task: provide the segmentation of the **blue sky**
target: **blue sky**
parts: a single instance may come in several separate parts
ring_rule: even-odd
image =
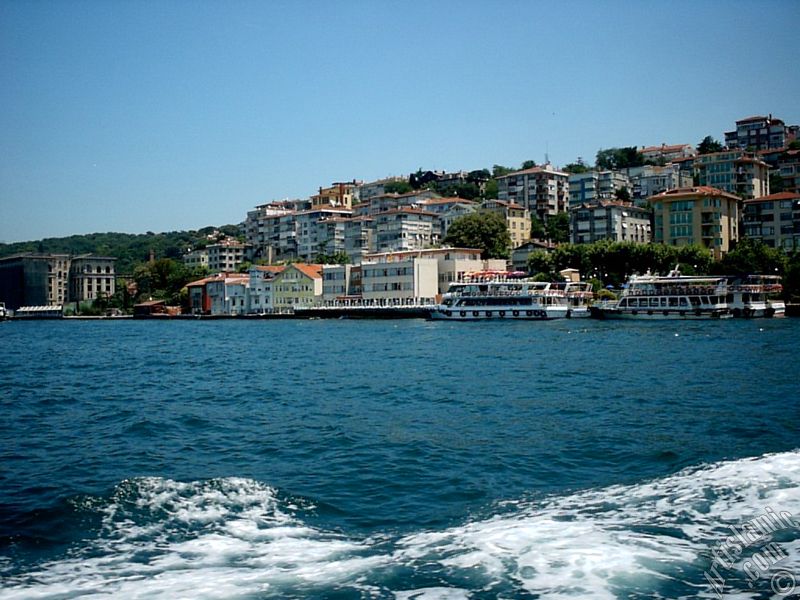
[[[600,147],[699,142],[706,134],[721,139],[739,117],[770,113],[792,124],[799,123],[800,1],[541,2],[259,1],[44,1],[0,0],[0,243],[82,233],[165,231],[240,222],[253,206],[276,199],[307,196],[334,181],[359,179],[367,181],[418,169],[471,170],[501,164],[515,167],[527,158],[562,165],[581,156],[591,162]]]

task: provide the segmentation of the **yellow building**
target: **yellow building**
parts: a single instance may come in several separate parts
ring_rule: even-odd
[[[520,205],[510,201],[496,200],[492,199],[487,201],[484,205],[485,209],[501,214],[505,218],[511,241],[511,245],[512,249],[521,246],[530,239],[531,227],[531,219],[529,210]]]
[[[281,272],[275,276],[272,283],[274,308],[278,310],[292,308],[297,305],[312,306],[320,302],[322,298],[323,292],[322,265],[295,263],[289,265]]]
[[[737,196],[712,187],[700,186],[689,188],[682,188],[666,191],[647,199],[654,211],[653,241],[675,246],[696,244],[710,249],[717,259],[731,249],[731,243],[739,239],[738,227],[741,199]]]
[[[343,183],[333,183],[330,187],[324,188],[319,188],[319,193],[311,197],[312,210],[322,208],[330,207],[348,209],[352,209],[354,199],[358,200],[358,192],[359,182],[354,181]]]

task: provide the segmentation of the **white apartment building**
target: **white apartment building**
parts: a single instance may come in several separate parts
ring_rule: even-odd
[[[530,211],[531,217],[536,217],[545,224],[549,217],[566,211],[569,203],[569,174],[555,169],[549,164],[515,172],[498,178],[498,200],[511,201],[522,206]]]
[[[668,190],[691,186],[693,181],[692,174],[686,170],[682,170],[676,163],[663,166],[647,165],[626,169],[632,186],[631,194],[632,198],[645,201],[651,196]]]
[[[239,315],[247,313],[247,290],[249,277],[245,274],[209,280],[205,285],[210,307],[210,314],[215,315]]]
[[[413,250],[428,248],[439,243],[441,239],[438,218],[435,213],[417,209],[407,208],[401,208],[388,211],[375,215],[375,230],[376,248],[379,252]]]
[[[207,249],[203,248],[190,251],[183,256],[182,260],[185,266],[192,268],[209,268],[209,253]]]
[[[245,255],[249,247],[247,244],[233,240],[227,240],[216,244],[209,245],[206,249],[208,253],[208,267],[211,272],[232,272],[237,270],[245,261]]]
[[[433,301],[438,293],[437,276],[437,260],[433,258],[422,258],[409,255],[389,262],[366,262],[361,265],[362,296],[364,300],[382,302],[425,301]]]
[[[70,280],[69,285],[69,300],[75,302],[94,300],[101,297],[109,298],[115,294],[115,264],[116,258],[88,255],[73,258],[69,267]]]
[[[641,243],[647,243],[652,240],[651,227],[651,210],[619,202],[605,201],[600,201],[595,203],[587,203],[570,208],[570,241],[574,244],[586,244],[595,242],[603,239]]]
[[[255,266],[250,269],[248,275],[247,300],[246,305],[248,313],[253,314],[269,313],[273,311],[274,307],[274,297],[273,282],[276,275],[286,268],[282,266]]]
[[[617,191],[626,188],[630,191],[632,186],[630,179],[624,172],[610,170],[604,171],[592,171],[576,174],[569,174],[568,178],[569,184],[569,206],[572,207],[601,200],[612,200],[616,198]]]

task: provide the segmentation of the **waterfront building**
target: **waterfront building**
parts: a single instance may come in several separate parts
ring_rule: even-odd
[[[642,147],[639,151],[642,155],[645,161],[648,161],[656,165],[665,165],[677,159],[692,157],[696,155],[696,148],[690,144],[667,145],[663,143],[659,146]]]
[[[696,181],[699,187],[713,187],[738,196],[743,199],[757,198],[769,194],[769,166],[754,153],[741,150],[731,150],[721,152],[697,156],[694,161],[694,168]]]
[[[584,173],[572,174],[568,175],[569,189],[569,206],[571,207],[600,200],[611,200],[617,198],[617,192],[625,188],[630,191],[632,186],[629,176],[621,171],[607,170],[605,171],[589,171]]]
[[[511,255],[511,263],[510,270],[520,272],[528,272],[528,258],[532,252],[540,250],[549,252],[555,249],[556,244],[552,242],[537,240],[529,240],[520,246],[512,250]]]
[[[375,228],[376,249],[380,252],[424,249],[438,244],[441,238],[438,216],[434,213],[418,209],[404,207],[376,214],[374,218]]]
[[[635,206],[629,203],[610,201],[599,201],[595,203],[586,203],[570,208],[570,241],[574,244],[588,244],[604,239],[615,241],[626,241],[640,243],[647,243],[651,241],[651,210]]]
[[[400,261],[405,261],[413,257],[431,259],[436,262],[436,277],[438,293],[445,293],[452,282],[461,280],[467,274],[482,271],[505,271],[508,263],[503,259],[481,259],[481,249],[444,247],[446,248],[433,248],[422,250],[376,253],[365,256],[365,261],[362,265],[378,263],[379,264],[394,263]],[[365,273],[361,276],[366,278]]]
[[[344,265],[322,265],[322,299],[326,302],[341,300],[354,296],[355,292],[352,288],[351,284],[352,280],[351,276],[354,266],[350,264]]]
[[[101,297],[109,298],[116,293],[115,264],[116,258],[90,255],[83,255],[72,258],[70,266],[69,281],[69,302],[93,301]]]
[[[697,244],[708,248],[718,260],[722,255],[730,251],[732,243],[739,239],[739,205],[741,201],[738,196],[706,185],[667,191],[648,198],[654,213],[653,241],[670,245],[680,245]]]
[[[489,211],[498,213],[504,218],[510,236],[512,249],[521,245],[525,242],[530,239],[531,229],[531,221],[530,212],[522,206],[513,202],[507,201],[490,199],[483,204],[483,208]]]
[[[205,291],[210,308],[210,315],[244,315],[247,311],[247,290],[249,279],[249,274],[230,274],[224,273],[217,277],[207,280],[205,284]]]
[[[744,201],[743,216],[744,235],[749,238],[760,240],[769,247],[792,251],[800,249],[800,194],[795,192],[783,192]]]
[[[247,302],[246,304],[248,313],[253,314],[268,313],[274,311],[274,281],[276,276],[280,273],[285,270],[286,266],[259,266],[252,266],[248,273]]]
[[[529,210],[531,216],[537,218],[545,224],[550,216],[566,211],[569,203],[569,174],[557,170],[548,164],[511,173],[497,178],[498,186],[498,199],[513,202],[520,205]]]
[[[294,263],[289,265],[282,271],[276,274],[273,280],[273,298],[274,308],[279,311],[289,309],[299,305],[306,306],[312,306],[317,304],[321,301],[323,292],[322,281],[322,266],[316,264]]]
[[[59,306],[69,301],[69,280],[71,264],[71,257],[67,254],[23,253],[0,258],[0,302],[4,303],[7,309],[16,310],[23,306]]]
[[[800,126],[787,126],[782,119],[774,118],[771,114],[767,116],[754,116],[736,121],[736,129],[725,133],[725,143],[728,148],[756,151],[771,148],[784,148],[792,141],[796,140],[800,131]]]
[[[388,303],[420,301],[433,301],[438,293],[437,278],[437,260],[433,258],[425,258],[416,256],[412,253],[408,253],[403,256],[395,256],[391,260],[375,262],[370,261],[361,263],[361,276],[362,298],[368,302]]]
[[[344,227],[344,251],[352,264],[360,264],[365,254],[375,251],[375,223],[372,217],[364,216],[362,217],[356,217],[346,220]]]

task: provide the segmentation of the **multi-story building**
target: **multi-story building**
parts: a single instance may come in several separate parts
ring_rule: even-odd
[[[247,293],[247,312],[251,314],[260,314],[272,312],[274,309],[274,291],[273,287],[275,278],[278,274],[285,270],[285,266],[254,266],[249,271],[249,279]]]
[[[481,206],[477,202],[456,197],[449,198],[432,198],[421,200],[417,206],[422,209],[438,215],[441,239],[444,239],[450,226],[455,219],[474,212]]]
[[[222,274],[222,276],[209,279],[205,285],[205,291],[210,308],[210,315],[242,315],[247,313],[247,295],[249,279],[249,274]]]
[[[322,265],[299,263],[294,263],[289,265],[281,272],[276,275],[273,281],[273,298],[274,308],[279,311],[292,308],[296,306],[313,306],[321,301],[323,292],[322,279]]]
[[[344,227],[344,243],[345,247],[344,251],[352,264],[360,264],[365,254],[375,251],[375,226],[373,217],[362,216],[364,217],[354,217],[346,221]]]
[[[362,203],[370,201],[373,197],[381,196],[386,194],[386,188],[388,184],[399,183],[408,183],[408,177],[404,176],[392,176],[379,180],[361,184],[358,188],[359,201]]]
[[[188,251],[182,258],[184,265],[193,269],[204,268],[209,269],[209,251],[205,248]]]
[[[69,302],[75,302],[92,301],[102,297],[108,298],[114,295],[116,291],[115,282],[115,264],[116,258],[90,255],[85,255],[72,258],[70,267],[69,288]]]
[[[376,241],[376,249],[383,252],[390,251],[416,250],[432,247],[440,242],[440,231],[438,217],[435,213],[413,208],[399,208],[375,215]]]
[[[459,248],[433,248],[424,250],[378,253],[367,255],[362,267],[372,264],[388,264],[405,261],[414,257],[434,260],[436,264],[436,278],[438,292],[443,293],[447,291],[451,282],[461,280],[465,274],[483,271],[505,271],[508,263],[503,259],[493,259],[481,260],[481,249]],[[362,271],[362,277],[367,281],[367,273]]]
[[[576,174],[569,174],[568,178],[569,184],[569,207],[602,200],[611,200],[617,198],[617,192],[625,188],[631,190],[631,180],[624,172],[610,170],[604,171],[592,171]]]
[[[783,184],[783,191],[795,193],[800,193],[800,149],[786,150],[778,160],[778,168]]]
[[[206,250],[208,253],[208,267],[211,272],[232,272],[237,270],[245,261],[245,257],[249,248],[248,244],[236,240],[230,239],[218,243],[207,246]]]
[[[322,265],[322,299],[327,302],[334,301],[340,301],[354,295],[351,284],[352,278],[353,265],[348,264],[344,265]]]
[[[379,213],[400,208],[409,207],[413,208],[420,205],[426,201],[440,197],[438,194],[430,190],[424,189],[401,194],[390,193],[372,197],[367,201],[354,206],[353,211],[353,216],[372,216]]]
[[[692,170],[680,169],[677,163],[664,166],[646,165],[626,169],[631,183],[631,198],[637,201],[643,200],[646,205],[646,199],[653,195],[672,189],[692,186],[693,180]]]
[[[343,220],[350,217],[351,211],[344,209],[321,208],[314,210],[298,212],[294,214],[295,248],[295,256],[306,261],[312,260],[320,253],[328,253],[345,252],[344,234],[345,225]],[[287,250],[291,249],[287,245]]]
[[[651,241],[651,211],[628,203],[601,201],[594,203],[587,203],[570,208],[570,232],[571,242],[575,244],[591,243],[603,239],[641,243],[647,243]]]
[[[433,301],[438,293],[437,280],[437,262],[435,258],[424,258],[416,256],[412,253],[401,256],[395,256],[390,260],[382,262],[362,262],[361,268],[362,299],[379,302],[398,302],[417,300],[424,300]]]
[[[743,232],[746,237],[760,240],[768,246],[791,251],[800,249],[800,193],[794,192],[783,192],[744,201],[743,218]]]
[[[4,302],[8,309],[15,310],[23,306],[53,306],[62,305],[69,301],[69,282],[71,259],[68,254],[52,254],[24,253],[0,258],[0,302]]]
[[[354,180],[350,182],[338,182],[334,183],[328,188],[319,188],[319,193],[311,197],[311,209],[329,208],[351,209],[353,205],[359,201],[359,188],[362,182],[358,182]]]
[[[489,211],[502,215],[506,222],[507,227],[511,240],[511,245],[512,249],[521,245],[530,239],[531,229],[531,219],[529,211],[525,208],[513,202],[489,199],[484,203],[483,208]]]
[[[739,239],[739,206],[741,199],[737,196],[709,186],[700,186],[666,191],[649,198],[654,214],[653,241],[671,245],[681,245],[696,244],[710,249],[717,258],[730,251],[732,243]]]
[[[246,242],[253,248],[253,259],[262,259],[272,262],[280,257],[282,249],[287,247],[287,236],[291,228],[292,242],[294,242],[294,221],[293,216],[296,211],[285,203],[269,203],[257,206],[253,211],[248,211],[245,223],[245,232]],[[296,247],[293,247],[294,255],[296,257]]]
[[[736,121],[736,130],[725,133],[725,144],[732,149],[747,149],[753,151],[771,148],[784,148],[792,141],[796,140],[800,131],[800,126],[786,126],[782,120],[775,118],[771,115],[765,116],[754,116]]]
[[[699,187],[713,187],[738,196],[743,199],[757,198],[769,194],[769,166],[755,154],[741,150],[733,150],[697,156],[694,161],[695,178]]]
[[[639,150],[645,160],[657,165],[664,165],[678,159],[691,157],[696,155],[696,149],[690,144],[683,144],[671,145],[661,144],[661,146],[656,146],[644,147]]]
[[[530,211],[531,216],[537,218],[545,224],[550,216],[566,211],[569,203],[569,174],[556,170],[549,164],[519,171],[497,178],[498,186],[498,199],[513,202],[522,206]]]

